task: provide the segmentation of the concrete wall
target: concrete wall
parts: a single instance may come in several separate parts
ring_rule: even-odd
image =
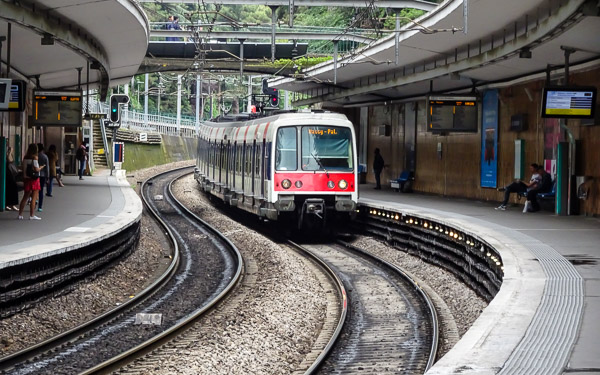
[[[404,140],[406,111],[416,111],[417,125],[416,150],[416,168],[414,190],[425,193],[490,201],[500,201],[503,195],[494,188],[480,188],[481,133],[457,133],[441,136],[427,132],[425,100],[410,103],[375,106],[369,108],[368,155],[369,172],[367,176],[367,182],[375,183],[372,168],[374,148],[380,148],[386,165],[382,177],[382,182],[397,177],[406,167]],[[540,118],[543,80],[538,80],[499,89],[499,125],[497,186],[501,187],[513,181],[515,139],[525,140],[525,165],[544,162],[545,127],[553,121]],[[595,120],[584,126],[581,120],[569,120],[564,122],[577,143],[574,174],[588,177],[586,184],[590,196],[580,209],[581,213],[600,215],[600,170],[598,166],[600,159],[600,124],[598,107]],[[571,85],[589,85],[600,87],[600,68],[571,75]],[[520,132],[510,131],[511,116],[516,114],[527,114],[528,129]],[[378,134],[381,125],[391,125],[391,133],[387,136]],[[568,134],[563,130],[559,136],[563,140],[568,140]],[[442,149],[441,158],[437,153],[439,142]],[[351,120],[358,125],[358,118]]]
[[[197,139],[163,135],[161,145],[152,145],[133,143],[125,143],[124,150],[125,160],[122,168],[130,171],[178,161],[187,160],[196,158],[197,143]]]

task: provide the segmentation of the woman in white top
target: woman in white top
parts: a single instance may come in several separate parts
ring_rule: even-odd
[[[39,176],[39,171],[46,166],[42,165],[41,167],[38,163],[38,148],[36,144],[30,144],[24,157],[23,162],[24,194],[20,203],[18,219],[23,220],[23,211],[28,200],[31,196],[30,209],[30,220],[41,220],[41,218],[34,215],[34,210],[40,189],[39,177],[33,177],[32,172],[38,172],[37,176]]]

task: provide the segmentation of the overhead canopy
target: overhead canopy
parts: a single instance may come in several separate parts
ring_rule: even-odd
[[[10,43],[10,69],[12,77],[30,80],[35,83],[38,76],[40,88],[48,89],[76,87],[78,83],[78,68],[82,68],[82,82],[87,81],[86,72],[87,62],[91,62],[90,81],[105,94],[108,87],[127,80],[137,72],[140,63],[144,57],[149,37],[149,26],[145,15],[141,9],[134,1],[126,0],[105,1],[85,0],[37,0],[29,2],[1,2],[0,21],[0,35],[8,38],[10,25],[10,41],[2,42],[2,64],[5,70],[8,62],[8,48]]]
[[[418,20],[418,24],[406,25],[400,35],[399,49],[395,48],[394,34],[359,51],[352,56],[339,57],[336,70],[331,62],[324,63],[305,71],[304,79],[280,78],[269,84],[274,87],[306,94],[310,98],[298,101],[297,105],[324,102],[330,105],[352,106],[422,96],[430,92],[445,92],[470,88],[475,85],[508,80],[545,71],[548,64],[559,66],[564,65],[564,51],[561,47],[573,50],[569,58],[572,65],[600,58],[600,21],[597,2],[580,0],[557,3],[543,0],[510,3],[488,0],[468,3],[468,33],[440,31],[463,27],[463,0],[448,0]],[[531,51],[532,57],[527,59],[527,51]],[[399,60],[396,66],[396,52]]]

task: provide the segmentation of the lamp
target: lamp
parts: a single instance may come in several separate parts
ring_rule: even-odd
[[[519,58],[525,58],[529,59],[532,58],[532,54],[531,50],[527,47],[525,47],[521,49],[519,53]]]
[[[54,45],[54,39],[52,35],[48,33],[45,33],[42,37],[41,41],[41,45]]]

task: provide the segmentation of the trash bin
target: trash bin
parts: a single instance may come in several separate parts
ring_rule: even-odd
[[[366,169],[366,165],[364,164],[359,164],[358,169],[359,184],[366,184],[366,176],[367,174]]]

